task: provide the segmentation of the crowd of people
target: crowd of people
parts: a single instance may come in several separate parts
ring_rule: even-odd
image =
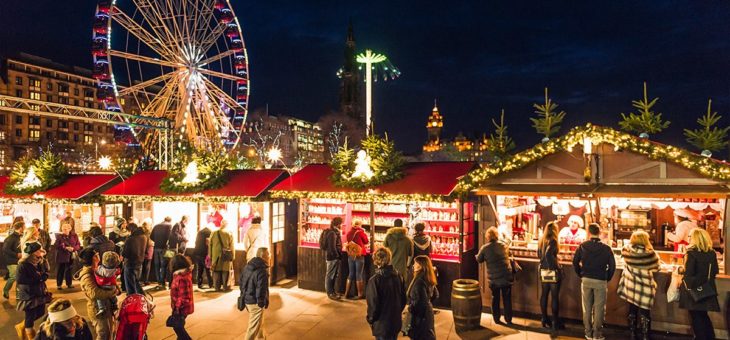
[[[191,339],[185,328],[186,318],[194,312],[193,284],[226,292],[233,286],[233,236],[227,229],[225,220],[215,232],[206,227],[197,232],[191,258],[184,256],[188,242],[185,217],[174,224],[169,216],[155,226],[147,219],[138,225],[117,217],[114,230],[107,237],[99,225],[92,224],[82,241],[71,223],[63,223],[53,239],[36,218],[28,228],[22,219],[16,220],[3,244],[3,255],[8,273],[2,296],[8,300],[10,291],[16,284],[16,308],[26,315],[15,327],[19,339],[113,339],[119,330],[120,295],[126,292],[126,297],[146,294],[142,287],[154,279],[158,290],[169,290],[172,311],[166,322],[180,339]],[[431,241],[422,222],[413,226],[414,233],[411,237],[399,218],[388,231],[382,245],[369,255],[370,240],[360,223],[356,222],[343,234],[343,218],[335,217],[319,239],[327,271],[323,283],[329,300],[366,299],[366,319],[376,339],[395,339],[401,333],[414,339],[435,339],[433,299],[438,298],[437,273],[430,259]],[[582,229],[582,220],[569,219],[568,226],[559,232],[558,221],[547,222],[538,242],[539,272],[541,284],[540,304],[542,315],[542,326],[556,332],[565,327],[560,315],[560,288],[565,274],[558,259],[559,249],[566,241],[576,247],[571,266],[581,281],[583,323],[586,339],[602,339],[608,286],[616,269],[613,249],[601,240],[601,227],[593,222]],[[657,289],[653,273],[659,270],[661,262],[646,232],[637,230],[620,252],[624,262],[617,293],[628,305],[627,325],[633,339],[650,339],[652,311]],[[715,277],[718,273],[718,261],[708,233],[699,227],[688,230],[682,284],[686,289],[679,289],[679,307],[689,311],[692,329],[697,339],[713,339],[715,332],[707,312],[720,310],[717,295],[699,299],[690,291],[702,287],[716,291]],[[249,312],[246,339],[264,338],[264,312],[269,306],[269,268],[272,257],[267,246],[259,241],[261,219],[256,217],[243,242],[246,252],[246,265],[240,272],[238,308]],[[494,226],[485,230],[486,241],[476,256],[476,262],[485,264],[494,323],[512,325],[513,318],[511,292],[519,267],[510,253],[508,243]],[[47,255],[53,251],[57,294],[72,287],[75,279],[86,297],[87,319],[82,318],[67,299],[53,297],[46,284],[51,270]],[[346,257],[348,270],[344,295],[338,293],[336,287],[340,273],[340,260]],[[375,273],[371,276],[365,273],[366,256],[371,256]],[[34,327],[35,321],[46,317],[38,329]]]

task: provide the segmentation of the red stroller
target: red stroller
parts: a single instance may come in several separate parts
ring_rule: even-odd
[[[146,330],[150,320],[153,316],[154,306],[152,300],[141,294],[130,294],[123,301],[119,313],[119,322],[116,335],[116,340],[142,340],[146,339]]]

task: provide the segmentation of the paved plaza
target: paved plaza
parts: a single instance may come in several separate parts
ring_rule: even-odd
[[[353,301],[349,300],[335,301],[329,300],[324,293],[294,288],[272,287],[270,307],[265,314],[265,331],[268,339],[296,340],[319,339],[333,340],[338,339],[372,339],[365,317],[366,304],[364,300]],[[226,293],[199,291],[195,290],[195,313],[187,318],[187,328],[193,339],[242,339],[245,334],[249,313],[237,311],[235,305],[239,290]],[[449,310],[442,310],[435,316],[437,339],[551,339],[550,335],[541,331],[539,321],[517,318],[512,328],[493,324],[491,315],[483,313],[481,323],[483,329],[460,334],[455,333],[452,315]],[[148,330],[149,339],[176,339],[173,330],[164,326],[165,321],[170,312],[170,304],[169,291],[151,290],[156,306],[155,313]],[[3,300],[0,316],[0,339],[5,340],[15,339],[12,325],[22,320],[22,313],[14,310],[14,298],[11,294],[11,301]],[[63,296],[72,300],[76,308],[82,315],[86,315],[85,300],[76,283],[76,288],[58,293],[54,287],[50,290],[57,296]],[[581,339],[580,326],[576,324],[570,324],[567,331],[561,332],[560,339]],[[608,339],[621,339],[625,337],[614,332],[609,332]]]

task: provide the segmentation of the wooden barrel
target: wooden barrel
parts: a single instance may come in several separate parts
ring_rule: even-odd
[[[480,327],[481,311],[481,299],[480,286],[478,280],[464,279],[453,280],[451,298],[451,305],[456,331],[463,331],[475,329]]]

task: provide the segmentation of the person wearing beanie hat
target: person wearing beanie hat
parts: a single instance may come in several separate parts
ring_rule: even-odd
[[[115,291],[118,289],[116,277],[121,274],[120,266],[120,258],[115,252],[106,252],[103,257],[102,261],[102,265],[97,267],[95,271],[95,280],[97,285],[102,289]],[[96,316],[102,316],[107,310],[111,310],[112,314],[113,314],[117,307],[117,298],[115,296],[109,299],[95,299],[98,311]]]
[[[76,311],[69,300],[65,299],[58,299],[49,305],[48,310],[48,318],[41,326],[37,339],[43,340],[60,339],[89,340],[93,339],[90,329],[87,323]]]
[[[43,316],[45,311],[45,305],[51,301],[51,294],[47,292],[46,283],[48,276],[48,269],[44,259],[45,252],[40,243],[36,242],[26,243],[23,253],[26,254],[19,262],[17,272],[17,283],[16,294],[17,304],[16,309],[25,312],[25,320],[14,327],[20,339],[26,337],[32,339],[36,335],[33,327],[35,320]]]
[[[121,249],[124,243],[131,234],[127,227],[127,222],[124,218],[116,217],[115,220],[115,227],[113,231],[109,233],[109,239],[118,246],[118,249]]]
[[[96,331],[97,339],[111,339],[112,329],[114,315],[109,308],[100,314],[95,299],[110,299],[116,296],[120,293],[120,289],[116,288],[111,290],[103,289],[97,284],[95,274],[96,270],[100,267],[100,259],[98,254],[92,247],[87,247],[81,251],[79,257],[84,266],[79,272],[78,279],[87,301],[87,315]]]

